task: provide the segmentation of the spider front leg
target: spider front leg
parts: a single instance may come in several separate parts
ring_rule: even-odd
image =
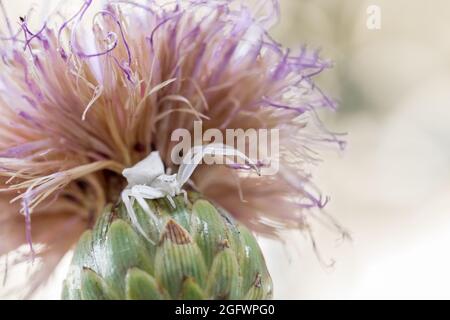
[[[141,197],[137,196],[133,193],[132,189],[126,189],[122,192],[121,197],[123,202],[125,206],[129,216],[132,223],[142,235],[145,239],[149,241],[150,243],[155,244],[155,242],[149,238],[145,231],[142,228],[138,221],[136,214],[133,207],[133,202],[135,198],[141,206],[142,207],[141,203],[140,203],[142,199]]]
[[[157,199],[165,197],[167,198],[173,208],[176,208],[176,205],[173,199],[170,194],[164,190],[157,188],[149,186],[142,185],[138,185],[131,188],[133,194],[136,198],[140,197],[144,199]]]
[[[154,213],[150,208],[150,207],[143,197],[139,195],[135,195],[132,197],[134,197],[140,206],[147,215],[153,222],[157,227],[159,224],[159,222]]]
[[[131,188],[132,195],[136,196],[141,197],[145,199],[150,199],[150,200],[162,198],[166,196],[166,193],[162,190],[161,189],[145,185],[136,185]]]
[[[183,189],[181,189],[180,193],[182,193],[184,197],[184,200],[186,204],[191,204],[189,200],[187,191]]]
[[[173,208],[176,209],[176,204],[172,197],[169,195],[166,196],[166,197]]]
[[[254,169],[257,174],[260,175],[260,171],[256,163],[245,155],[245,154],[236,149],[224,144],[218,143],[214,143],[204,146],[204,145],[193,147],[183,159],[182,163],[177,174],[177,181],[180,188],[189,180],[195,170],[202,160],[206,155],[213,155],[234,156],[240,158],[249,163],[250,167]]]

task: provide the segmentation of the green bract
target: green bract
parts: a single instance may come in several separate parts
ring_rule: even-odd
[[[62,295],[64,299],[267,299],[272,297],[272,282],[259,247],[254,237],[245,227],[237,225],[224,210],[218,209],[195,193],[189,193],[190,204],[181,196],[174,198],[176,205],[175,210],[166,199],[151,200],[147,202],[152,212],[150,216],[136,204],[134,208],[143,234],[130,222],[124,205],[108,206],[92,230],[86,231],[78,243],[68,275],[65,281]]]

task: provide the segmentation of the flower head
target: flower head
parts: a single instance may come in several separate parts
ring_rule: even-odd
[[[46,277],[62,256],[74,243],[85,228],[89,227],[108,202],[116,201],[126,184],[121,172],[146,157],[151,151],[159,151],[166,168],[177,169],[169,158],[175,142],[170,140],[171,133],[178,128],[193,129],[194,120],[202,120],[204,128],[280,129],[281,167],[277,175],[261,178],[251,174],[243,174],[239,167],[203,166],[192,177],[193,185],[209,199],[222,206],[255,231],[274,236],[280,228],[301,228],[307,226],[308,211],[312,208],[322,208],[325,203],[310,179],[307,167],[316,161],[315,146],[334,143],[342,147],[343,143],[337,136],[324,129],[316,113],[323,108],[335,109],[335,103],[313,83],[313,77],[330,66],[329,62],[320,59],[317,52],[310,52],[304,48],[295,53],[285,49],[270,37],[268,30],[278,17],[278,1],[260,1],[257,9],[246,6],[244,1],[198,0],[177,1],[166,4],[157,2],[109,1],[104,8],[94,13],[91,0],[86,0],[72,16],[64,18],[57,14],[45,21],[39,30],[31,30],[26,18],[19,19],[20,29],[1,34],[0,56],[0,168],[2,200],[0,215],[0,255],[6,254],[26,242],[43,244],[36,253],[49,267],[41,269],[35,278],[36,284]],[[87,23],[87,13],[93,14],[92,24]]]

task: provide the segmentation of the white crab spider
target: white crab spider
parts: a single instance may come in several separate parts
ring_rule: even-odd
[[[122,200],[126,208],[132,222],[147,240],[153,243],[148,237],[139,224],[133,208],[134,199],[156,224],[157,220],[145,200],[157,199],[166,197],[174,208],[177,206],[172,198],[180,194],[184,194],[187,202],[187,195],[186,191],[182,189],[184,185],[190,178],[196,168],[206,155],[236,156],[248,162],[253,169],[259,174],[259,170],[256,164],[243,153],[229,146],[222,144],[209,144],[211,145],[193,147],[184,158],[177,174],[170,175],[165,173],[164,165],[158,152],[153,152],[146,158],[132,167],[124,170],[122,174],[128,180],[128,185],[121,195]]]

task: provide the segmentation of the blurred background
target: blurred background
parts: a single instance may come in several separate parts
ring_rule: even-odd
[[[450,298],[450,31],[450,3],[446,0],[425,1],[391,0],[281,0],[281,21],[272,32],[275,38],[287,46],[296,48],[305,43],[312,48],[322,48],[322,56],[335,61],[335,67],[323,73],[317,81],[324,90],[341,102],[339,112],[322,114],[324,121],[332,131],[348,133],[348,149],[341,154],[331,153],[322,154],[323,161],[315,173],[317,183],[332,200],[325,209],[352,234],[353,241],[340,241],[339,235],[317,224],[314,230],[320,253],[324,262],[336,261],[333,267],[326,266],[317,259],[308,239],[297,233],[286,234],[288,246],[265,239],[261,240],[275,284],[275,299],[340,299]],[[36,298],[59,298],[61,283],[70,259],[69,255],[47,286],[37,293]],[[32,0],[5,0],[5,6],[12,17],[25,14]],[[381,10],[380,29],[369,29],[366,22],[372,17],[367,10],[372,4]],[[57,1],[45,1],[46,5]]]

